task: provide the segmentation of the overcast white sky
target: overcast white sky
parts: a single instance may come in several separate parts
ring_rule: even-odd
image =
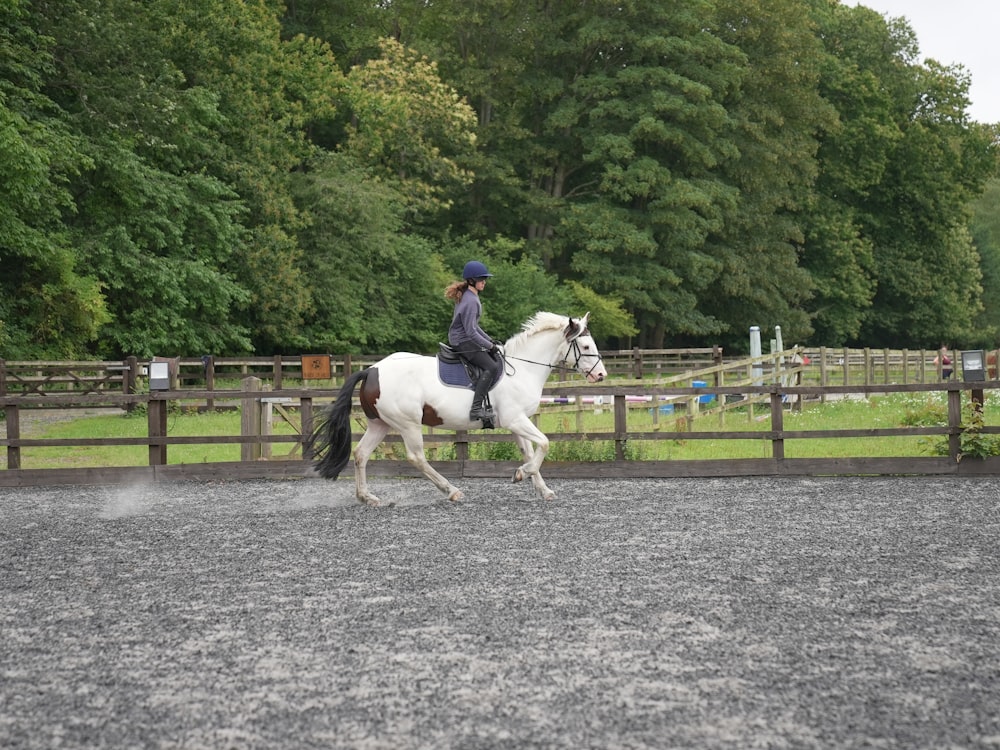
[[[994,79],[1000,72],[1000,0],[842,0],[848,6],[863,5],[890,17],[905,17],[916,34],[920,49],[920,59],[932,58],[946,65],[959,64],[964,66],[971,76],[969,113],[972,119],[987,123],[1000,122],[1000,82]]]

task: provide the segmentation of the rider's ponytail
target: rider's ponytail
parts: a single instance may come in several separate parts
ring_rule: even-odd
[[[446,298],[456,303],[460,300],[463,294],[469,287],[469,284],[467,280],[462,280],[451,283],[445,290],[444,295]]]

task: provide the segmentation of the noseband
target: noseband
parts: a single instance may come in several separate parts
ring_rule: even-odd
[[[601,363],[602,358],[599,353],[591,355],[584,355],[581,350],[580,346],[578,342],[578,338],[574,338],[571,342],[570,348],[561,362],[556,364],[569,363],[569,358],[571,354],[575,357],[572,366],[575,370],[580,370],[579,364],[582,358],[586,356],[591,356],[596,359],[595,363],[590,369],[583,373],[585,377],[589,378],[594,369]]]

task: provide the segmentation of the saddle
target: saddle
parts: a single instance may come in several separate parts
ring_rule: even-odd
[[[449,345],[445,343],[439,343],[439,350],[437,355],[439,378],[446,385],[467,388],[473,388],[481,370],[463,358]],[[490,386],[492,390],[503,376],[504,368],[500,367]]]

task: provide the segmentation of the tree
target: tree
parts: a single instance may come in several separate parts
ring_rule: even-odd
[[[61,212],[72,210],[72,195],[67,185],[88,163],[79,142],[63,121],[63,113],[43,92],[44,80],[52,71],[51,41],[34,31],[27,4],[16,0],[0,7],[0,268],[0,356],[26,359],[82,356],[107,316],[99,281],[78,265],[61,222]]]
[[[829,345],[841,345],[857,340],[877,287],[873,241],[864,233],[861,206],[883,179],[893,143],[897,136],[892,113],[893,97],[861,53],[878,32],[870,27],[876,22],[870,14],[857,17],[837,4],[819,0],[812,5],[819,38],[825,41],[825,53],[821,58],[820,94],[836,109],[836,120],[820,131],[819,166],[815,201],[808,206],[801,252],[803,266],[810,272],[815,291],[809,308],[817,340]]]
[[[600,293],[625,297],[639,327],[639,346],[661,346],[666,333],[717,334],[722,324],[699,306],[699,294],[721,270],[718,261],[705,251],[706,239],[724,226],[737,202],[737,191],[718,176],[720,166],[739,156],[731,136],[734,123],[722,102],[739,86],[744,59],[739,50],[706,29],[710,7],[705,3],[642,2],[623,7],[616,3],[601,4],[583,17],[563,7],[561,37],[573,43],[540,50],[539,67],[562,75],[561,84],[533,92],[539,97],[533,129],[537,134],[533,168],[536,187],[563,205],[552,232],[551,267],[563,277],[587,283]]]
[[[451,197],[467,185],[473,176],[463,167],[475,144],[475,114],[454,90],[439,78],[435,64],[391,39],[385,39],[380,43],[381,56],[353,68],[347,77],[346,102],[351,117],[342,149],[360,162],[374,167],[376,173],[399,184],[400,194],[406,196],[410,210],[418,222],[450,205]]]
[[[296,335],[313,302],[309,279],[302,274],[302,255],[295,236],[308,220],[292,200],[292,172],[310,159],[315,149],[308,136],[311,125],[333,119],[344,89],[343,76],[326,43],[299,35],[283,41],[278,3],[261,0],[237,4],[223,0],[170,0],[170,22],[165,24],[170,58],[176,62],[188,86],[209,88],[217,97],[221,120],[215,132],[217,153],[211,167],[224,182],[233,188],[247,209],[241,223],[248,230],[223,268],[249,292],[240,312],[252,335],[253,347],[266,351],[283,347],[288,339]]]
[[[918,65],[916,37],[903,19],[886,19],[864,7],[849,8],[817,1],[813,7],[829,55],[822,82],[823,93],[838,109],[840,124],[823,135],[818,210],[805,245],[806,263],[817,279],[817,330],[827,335],[847,337],[830,343],[902,346],[968,339],[980,304],[979,261],[966,228],[969,204],[995,169],[996,150],[984,128],[970,126],[966,113],[968,80],[961,70],[943,67],[933,61]]]
[[[63,222],[80,266],[98,280],[111,318],[100,327],[99,356],[150,355],[169,347],[177,351],[214,351],[247,345],[246,331],[229,320],[231,310],[243,292],[219,267],[243,236],[236,218],[243,209],[233,191],[203,168],[214,149],[213,132],[220,119],[214,95],[200,87],[183,88],[181,75],[165,55],[159,31],[165,22],[163,4],[138,5],[121,1],[71,0],[58,3],[35,3],[33,22],[52,39],[59,66],[47,79],[45,90],[60,107],[89,163],[68,181],[74,204],[63,208]]]
[[[315,292],[314,309],[306,321],[301,340],[290,339],[288,344],[325,348],[331,351],[384,351],[400,347],[430,352],[446,330],[449,312],[442,292],[448,280],[439,255],[422,238],[402,231],[409,202],[391,183],[373,178],[371,168],[359,166],[346,154],[325,154],[295,175],[295,196],[313,220],[299,232],[299,242],[304,252],[304,269]]]
[[[733,89],[724,104],[733,123],[731,137],[739,157],[719,164],[719,178],[739,189],[737,202],[722,228],[710,236],[705,248],[721,270],[699,297],[699,307],[726,324],[717,341],[730,350],[746,349],[750,323],[769,329],[779,324],[789,340],[807,340],[813,330],[807,307],[816,285],[799,254],[807,228],[807,209],[813,205],[820,132],[834,125],[836,112],[817,90],[823,52],[806,5],[797,0],[721,0],[716,3],[715,34],[744,53],[746,61],[738,88]]]
[[[973,212],[970,228],[971,234],[979,255],[982,280],[984,306],[976,321],[977,338],[968,342],[971,347],[976,345],[988,348],[996,348],[1000,342],[1000,178],[994,177],[988,183],[983,193],[972,205]]]
[[[304,38],[321,39],[330,49],[342,72],[346,74],[351,68],[379,55],[379,45],[382,40],[389,37],[398,38],[398,29],[390,11],[396,4],[386,4],[364,0],[294,0],[285,3],[281,19],[284,39]]]
[[[805,16],[794,2],[771,12],[747,1],[719,11],[714,3],[549,3],[544,6],[512,0],[496,0],[423,9],[416,29],[402,28],[413,45],[434,54],[442,69],[474,105],[478,116],[480,153],[470,199],[452,217],[472,236],[524,237],[521,253],[564,279],[586,284],[610,299],[624,299],[640,321],[639,341],[655,345],[666,336],[718,334],[726,328],[726,318],[743,321],[746,305],[767,303],[807,329],[806,317],[794,305],[809,289],[808,277],[798,270],[790,239],[802,234],[788,217],[797,190],[814,176],[815,121],[829,116],[814,92],[816,72],[801,59],[817,49]],[[749,40],[772,57],[749,64],[738,43]],[[733,241],[753,228],[753,247],[731,252]],[[762,259],[781,274],[750,284],[747,274],[763,274]],[[767,151],[777,144],[785,150],[778,169]],[[730,307],[720,304],[720,286],[724,284]],[[794,22],[786,32],[784,14]],[[763,91],[771,100],[754,100]]]

